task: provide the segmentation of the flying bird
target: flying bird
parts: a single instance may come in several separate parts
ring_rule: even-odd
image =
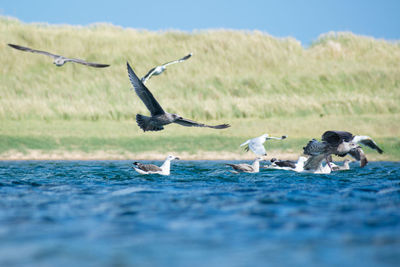
[[[141,78],[142,83],[144,84],[154,75],[159,75],[165,71],[167,66],[185,61],[191,57],[192,55],[192,53],[189,54],[177,60],[171,61],[155,67],[150,70],[146,75]]]
[[[172,160],[179,160],[179,158],[172,155],[169,155],[166,159],[165,161],[160,167],[152,164],[144,164],[137,162],[132,163],[136,167],[133,167],[138,173],[143,174],[155,174],[166,175],[170,175],[170,165]]]
[[[36,53],[49,56],[53,58],[54,60],[53,64],[60,67],[61,66],[68,62],[72,62],[98,68],[102,68],[110,66],[111,65],[105,64],[95,63],[89,62],[79,59],[71,58],[67,58],[63,56],[54,54],[44,51],[37,50],[13,44],[7,44],[11,47],[22,51]]]
[[[279,137],[274,137],[268,135],[268,134],[264,134],[260,136],[255,138],[250,139],[240,145],[241,146],[245,146],[245,151],[249,151],[249,150],[253,151],[256,155],[262,156],[266,156],[267,154],[264,145],[263,145],[266,140],[276,139],[277,140],[282,140],[287,138],[287,136],[286,135]]]
[[[136,115],[136,121],[139,127],[144,131],[159,131],[164,129],[163,125],[167,125],[173,123],[188,127],[206,127],[216,129],[225,129],[231,126],[228,124],[224,124],[213,126],[200,123],[184,118],[176,114],[169,113],[164,111],[163,109],[151,93],[133,71],[128,62],[127,67],[130,80],[134,88],[136,93],[146,106],[149,111],[150,111],[151,115],[150,117],[139,114]]]
[[[342,144],[349,143],[359,144],[367,146],[375,150],[379,153],[383,153],[383,150],[373,141],[371,137],[367,136],[361,136],[353,135],[352,133],[344,131],[326,131],[322,136],[322,140],[334,145],[338,143],[338,142],[342,142]],[[361,147],[357,146],[357,147],[351,149],[347,151],[348,150],[339,151],[335,154],[341,157],[348,155],[348,154],[354,158],[358,161],[360,161],[360,166],[363,167],[368,163],[368,161],[364,152]]]
[[[243,163],[239,164],[231,164],[227,163],[226,165],[230,166],[234,169],[233,173],[245,172],[246,173],[258,173],[260,165],[259,162],[263,160],[263,158],[259,157],[257,157],[253,163],[251,164],[253,165]]]

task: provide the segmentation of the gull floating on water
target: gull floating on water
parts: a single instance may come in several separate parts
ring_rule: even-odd
[[[172,160],[179,160],[179,158],[171,155],[169,155],[166,159],[164,163],[159,167],[155,165],[151,164],[143,164],[138,162],[134,162],[133,164],[137,167],[133,167],[138,173],[143,174],[155,174],[166,175],[170,175],[170,165]]]
[[[245,149],[245,151],[249,151],[249,149],[255,153],[257,155],[262,156],[266,156],[267,154],[264,145],[263,145],[266,140],[276,139],[277,140],[282,140],[288,137],[285,135],[281,137],[274,137],[268,135],[268,134],[264,134],[260,136],[255,138],[250,139],[240,145],[241,146],[246,146]]]
[[[151,117],[146,116],[139,114],[136,115],[136,121],[140,128],[144,131],[159,131],[164,129],[163,125],[167,125],[173,123],[188,127],[206,127],[216,129],[225,129],[231,126],[228,124],[224,124],[213,126],[200,123],[184,118],[176,114],[165,112],[149,90],[146,87],[133,71],[128,62],[127,67],[130,80],[134,88],[136,93],[146,106],[151,113]]]
[[[270,159],[271,163],[272,164],[263,166],[263,168],[270,169],[290,170],[294,171],[299,172],[303,171],[304,163],[307,159],[306,157],[300,156],[297,161],[285,160],[279,160],[275,158]]]
[[[258,173],[260,165],[259,162],[263,160],[263,158],[259,157],[257,157],[253,163],[251,164],[253,165],[243,163],[239,164],[233,164],[227,163],[226,165],[230,166],[236,171],[231,171],[234,173],[244,172],[247,173]]]
[[[142,83],[144,84],[154,75],[159,75],[165,71],[167,66],[173,64],[179,63],[184,61],[188,59],[192,56],[192,53],[189,54],[177,60],[171,61],[155,67],[150,70],[146,75],[141,78]]]
[[[371,137],[367,136],[354,136],[352,133],[344,131],[326,131],[322,136],[322,140],[332,145],[336,145],[338,143],[351,143],[364,145],[369,147],[375,150],[379,153],[383,153],[383,150],[373,141]],[[349,151],[343,150],[345,151],[339,151],[335,154],[341,157],[348,155],[348,154],[354,158],[358,161],[360,161],[360,166],[363,167],[368,163],[368,161],[363,150],[358,145],[356,148],[350,149]]]
[[[349,163],[352,162],[348,159],[346,159],[343,161],[343,165],[338,165],[332,162],[330,162],[332,169],[332,171],[336,171],[349,170],[350,168]]]
[[[111,66],[107,64],[102,64],[89,62],[79,59],[71,58],[67,58],[63,56],[54,54],[44,51],[37,50],[13,44],[7,44],[11,47],[22,51],[36,53],[46,55],[52,57],[54,60],[53,64],[57,66],[62,66],[66,63],[68,62],[72,62],[81,64],[93,67],[100,68]]]

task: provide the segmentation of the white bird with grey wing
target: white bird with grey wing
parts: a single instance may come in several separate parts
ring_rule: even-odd
[[[64,64],[68,62],[72,62],[98,68],[102,68],[110,66],[111,65],[89,62],[85,61],[81,59],[69,58],[59,55],[54,54],[44,51],[29,48],[13,44],[7,44],[11,47],[18,50],[40,54],[52,57],[54,60],[53,64],[54,64],[59,67],[64,65]]]
[[[192,55],[192,53],[189,53],[189,54],[177,60],[171,61],[155,67],[150,70],[146,75],[141,78],[142,83],[144,84],[153,76],[159,75],[165,71],[167,66],[178,63],[183,62],[190,58]]]
[[[141,174],[155,174],[166,175],[170,175],[170,165],[172,160],[179,160],[179,158],[172,155],[169,155],[166,159],[164,163],[159,167],[157,165],[149,164],[144,164],[137,162],[133,163],[135,171]]]
[[[250,139],[240,145],[241,146],[245,146],[245,151],[249,151],[250,150],[257,155],[261,156],[265,156],[268,154],[267,153],[263,144],[267,140],[271,140],[273,139],[278,140],[282,140],[287,138],[287,135],[286,135],[279,137],[273,137],[268,135],[270,134],[264,134],[260,136],[255,138]]]
[[[147,88],[134,72],[127,62],[128,75],[137,95],[142,101],[150,112],[151,116],[146,116],[139,114],[136,115],[136,121],[139,127],[144,131],[160,131],[164,129],[164,126],[173,123],[188,127],[206,127],[216,129],[225,129],[231,126],[228,124],[215,125],[215,126],[196,122],[182,117],[176,114],[165,112],[153,95]]]

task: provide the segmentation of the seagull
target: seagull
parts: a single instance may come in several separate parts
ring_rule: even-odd
[[[166,175],[170,175],[170,164],[172,160],[179,160],[179,158],[172,155],[169,155],[166,159],[164,163],[159,167],[155,165],[151,164],[143,164],[138,162],[134,162],[133,164],[137,167],[133,167],[138,173],[143,174],[155,174]]]
[[[54,54],[44,51],[37,50],[13,44],[8,44],[10,47],[23,51],[41,54],[49,56],[53,58],[54,60],[53,64],[54,64],[59,67],[64,65],[64,64],[68,62],[72,62],[98,68],[102,68],[110,66],[111,65],[106,64],[102,64],[89,62],[79,59],[71,58],[67,58],[63,56]]]
[[[266,165],[262,168],[270,169],[274,169],[289,170],[300,172],[303,171],[304,163],[307,159],[306,157],[300,156],[297,161],[283,160],[278,160],[275,158],[270,159],[271,163],[270,165]]]
[[[349,170],[350,168],[349,163],[352,162],[348,159],[346,159],[343,161],[343,165],[337,165],[331,162],[332,163],[330,163],[332,167],[332,171],[336,171]]]
[[[264,134],[260,136],[255,138],[250,139],[240,145],[241,146],[246,146],[245,149],[245,151],[249,151],[249,149],[255,153],[257,155],[261,156],[265,156],[267,155],[264,145],[263,147],[263,143],[267,140],[274,139],[278,140],[282,140],[287,138],[287,135],[284,135],[280,137],[271,137],[267,134]]]
[[[264,159],[261,157],[257,157],[255,160],[251,165],[243,163],[239,164],[231,164],[227,163],[226,165],[230,166],[235,170],[231,172],[233,173],[237,173],[241,172],[250,173],[258,173],[259,171],[259,166],[261,165],[258,163]]]
[[[375,150],[379,153],[383,153],[383,150],[373,141],[371,137],[367,136],[354,136],[352,133],[344,131],[326,131],[322,136],[322,140],[334,145],[338,143],[338,142],[359,144],[367,146]],[[364,152],[360,146],[350,149],[349,151],[343,150],[345,151],[337,151],[340,153],[334,153],[342,158],[348,154],[354,158],[358,161],[360,161],[360,167],[364,167],[368,162]]]
[[[140,128],[144,131],[159,131],[164,129],[163,125],[167,125],[171,123],[175,123],[183,126],[190,127],[206,127],[216,129],[225,129],[231,126],[228,124],[224,124],[213,126],[208,125],[196,122],[182,117],[176,114],[165,112],[149,90],[146,87],[133,71],[128,62],[127,67],[130,80],[134,88],[136,93],[146,106],[151,113],[151,117],[146,116],[139,114],[136,115],[136,121]]]
[[[189,53],[189,54],[177,60],[171,61],[155,67],[150,70],[146,75],[141,78],[142,83],[144,84],[154,75],[159,75],[165,71],[167,66],[173,64],[179,63],[184,61],[188,59],[192,56],[192,53]]]

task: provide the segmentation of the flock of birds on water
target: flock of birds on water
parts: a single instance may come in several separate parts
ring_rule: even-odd
[[[381,154],[383,151],[370,136],[355,135],[346,131],[327,131],[322,134],[321,141],[314,139],[310,140],[303,149],[303,155],[299,157],[297,161],[285,160],[281,160],[274,158],[270,159],[270,164],[261,167],[264,169],[277,169],[309,173],[326,174],[336,171],[349,170],[351,160],[345,159],[342,165],[335,164],[332,160],[332,155],[343,157],[349,155],[360,162],[360,167],[364,167],[368,162],[364,152],[360,145],[368,146]],[[150,112],[150,116],[146,116],[139,114],[136,115],[136,121],[138,125],[144,132],[149,131],[162,131],[166,125],[173,123],[188,127],[206,127],[216,129],[224,129],[230,127],[230,124],[208,125],[184,118],[179,115],[167,112],[163,109],[145,84],[152,76],[159,75],[165,71],[167,66],[185,61],[191,57],[191,53],[182,58],[157,66],[148,71],[140,80],[127,61],[128,75],[134,90]],[[264,146],[265,141],[270,140],[284,140],[288,136],[275,137],[265,134],[248,140],[240,145],[244,147],[245,151],[251,151],[257,156],[252,164],[241,163],[239,164],[225,163],[232,168],[229,172],[236,173],[257,173],[260,171],[260,162],[265,160],[267,153]],[[89,62],[81,59],[69,58],[47,52],[13,44],[7,44],[12,48],[27,52],[42,54],[53,58],[53,64],[60,67],[66,63],[71,62],[86,65],[91,67],[102,68],[110,66],[109,64],[104,64]],[[141,174],[152,174],[169,175],[170,171],[171,161],[180,159],[172,155],[169,155],[161,166],[157,166],[153,164],[145,164],[138,162],[133,162],[133,167],[135,171]]]

